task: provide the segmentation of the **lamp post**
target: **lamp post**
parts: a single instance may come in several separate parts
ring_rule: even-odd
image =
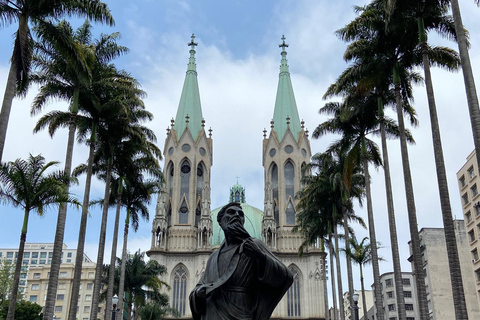
[[[115,294],[112,298],[112,320],[115,320],[116,312],[119,311],[121,310],[119,309],[117,309],[117,305],[119,300],[118,296]]]
[[[352,297],[354,302],[354,307],[353,305],[354,313],[354,320],[359,320],[359,311],[358,305],[359,295],[358,293],[354,293]]]

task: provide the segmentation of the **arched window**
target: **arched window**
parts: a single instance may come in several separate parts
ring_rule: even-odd
[[[241,192],[237,191],[235,193],[235,202],[240,202],[240,193]]]
[[[169,171],[168,179],[168,183],[169,195],[171,198],[173,193],[173,189],[174,171],[174,167],[173,163],[170,163],[168,173]]]
[[[184,266],[179,266],[176,270],[174,274],[173,283],[173,288],[172,307],[178,311],[180,316],[185,316],[186,306],[186,300],[187,296],[186,294],[187,278],[187,274],[186,270]]]
[[[286,225],[295,225],[295,211],[293,201],[295,195],[294,184],[295,173],[294,172],[294,167],[291,161],[289,161],[285,164],[284,171],[286,198],[287,205],[285,215],[286,213]]]
[[[184,160],[181,165],[180,172],[181,180],[180,197],[181,197],[185,196],[188,202],[189,196],[189,186],[190,180],[191,168],[190,163],[186,160]]]
[[[178,212],[179,218],[179,224],[188,224],[188,217],[189,213],[187,203],[183,200]]]
[[[278,198],[278,168],[276,164],[274,163],[272,167],[271,175],[272,187],[273,198],[274,212],[274,218],[277,225],[277,227],[279,223],[279,219]]]
[[[293,283],[287,292],[287,313],[288,317],[301,317],[301,313],[300,280],[300,276],[298,271],[296,267],[290,265],[289,269],[293,275]]]

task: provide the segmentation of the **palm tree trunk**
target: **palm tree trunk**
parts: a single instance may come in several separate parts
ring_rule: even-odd
[[[115,218],[114,230],[112,244],[111,261],[110,259],[109,274],[107,292],[105,311],[106,309],[106,315],[105,320],[111,320],[111,313],[108,311],[112,309],[111,303],[113,295],[114,287],[114,282],[116,259],[116,253],[118,237],[119,221],[120,217],[121,201],[121,197],[122,179],[120,179],[120,183],[118,189],[119,189],[117,197],[116,213]]]
[[[331,282],[332,290],[332,301],[334,313],[333,318],[334,320],[338,320],[337,303],[336,291],[335,278],[334,264],[334,260],[333,255],[334,257],[334,252],[331,234],[329,234],[329,243],[330,263]]]
[[[384,173],[386,192],[390,237],[395,284],[398,316],[398,320],[406,320],[406,316],[405,301],[403,293],[403,286],[400,260],[398,244],[398,240],[396,226],[396,222],[394,210],[393,194],[392,190],[390,169],[385,129],[383,110],[383,103],[380,98],[379,104],[379,108],[381,136],[382,149]]]
[[[93,319],[97,319],[99,299],[100,297],[101,280],[103,275],[103,264],[105,247],[106,237],[106,233],[108,213],[110,193],[110,189],[112,170],[112,157],[108,161],[104,196],[103,209],[98,249],[95,274],[94,287],[92,301],[91,313],[90,318]]]
[[[66,203],[62,203],[59,207],[53,251],[52,261],[50,271],[50,276],[48,286],[47,295],[43,317],[44,320],[49,320],[53,318],[57,289],[59,272],[61,261],[61,255],[63,248],[63,244],[65,227],[67,211],[67,207]],[[71,123],[69,128],[65,166],[65,172],[70,177],[71,173],[73,153],[74,144],[76,127],[75,123]],[[66,187],[66,192],[69,193],[69,184]]]
[[[451,206],[449,197],[449,193],[440,132],[438,120],[429,60],[426,42],[421,43],[426,86],[432,131],[432,135],[436,167],[437,179],[439,188],[442,216],[443,220],[446,244],[447,254],[449,266],[454,306],[456,320],[467,320],[468,316],[463,285],[454,225],[452,217]]]
[[[20,276],[23,258],[27,231],[29,215],[29,209],[25,208],[23,225],[20,238],[20,242],[19,247],[14,276],[14,281],[7,314],[6,320],[15,320],[15,311],[17,299]]]
[[[82,214],[81,218],[75,263],[74,275],[69,309],[68,320],[76,320],[79,290],[80,286],[83,262],[84,258],[84,250],[86,233],[87,219],[88,215],[89,199],[91,184],[93,161],[93,157],[95,145],[94,138],[94,134],[93,132],[90,143],[89,158],[88,156],[86,179],[84,196],[82,208]]]
[[[14,64],[12,61],[10,68],[8,76],[3,100],[2,107],[0,114],[0,162],[2,161],[3,155],[4,145],[5,147],[6,134],[8,125],[9,117],[12,105],[16,90],[16,69]]]
[[[354,303],[353,301],[354,287],[353,280],[352,261],[350,256],[346,255],[347,272],[348,284],[349,299],[350,313],[352,315],[354,311],[353,308]],[[350,247],[349,240],[349,232],[348,219],[347,214],[345,208],[344,211],[343,219],[344,229],[344,234],[345,250],[349,251],[349,245]]]
[[[125,221],[124,234],[122,254],[122,258],[120,275],[119,286],[119,312],[117,313],[120,315],[115,317],[118,319],[111,319],[114,320],[118,320],[123,319],[124,299],[125,272],[127,257],[127,246],[129,226],[129,221],[130,213],[128,209],[127,210],[127,215]]]
[[[376,313],[376,319],[384,320],[383,300],[382,291],[380,280],[380,276],[378,259],[377,246],[376,236],[374,222],[373,210],[370,183],[370,179],[368,167],[368,162],[366,152],[367,151],[363,150],[363,154],[362,158],[364,170],[366,191],[367,209],[368,225],[371,249],[372,259],[372,264],[374,283],[374,290]],[[363,146],[362,149],[365,149]]]
[[[325,320],[330,320],[330,316],[328,311],[328,295],[327,280],[326,261],[326,256],[324,256],[323,260],[322,258],[323,270],[323,277],[324,295],[325,315]],[[323,247],[324,250],[324,245],[322,245]],[[322,241],[323,242],[324,242],[323,238]]]
[[[361,264],[359,264],[360,272],[361,289],[362,293],[362,300],[363,306],[364,320],[366,320],[368,319],[367,315],[368,311],[367,309],[365,291],[364,284],[363,269]]]
[[[343,288],[341,272],[339,249],[338,238],[337,228],[337,224],[335,224],[334,227],[334,236],[336,255],[336,259],[337,279],[338,285],[339,303],[340,320],[345,320],[345,315],[343,299]]]
[[[459,7],[458,0],[452,0],[451,2],[455,28],[462,68],[470,117],[474,141],[475,150],[477,155],[480,155],[480,112],[478,98],[471,64],[469,56],[467,41]],[[477,156],[477,164],[480,169],[480,156]]]
[[[417,287],[417,295],[419,307],[420,320],[429,320],[429,316],[423,266],[420,249],[420,240],[419,238],[413,187],[409,162],[403,115],[403,108],[399,81],[395,81],[395,74],[394,76],[397,113],[400,137],[401,153],[406,197],[407,201],[407,208],[411,241],[411,248],[414,265],[413,270]]]

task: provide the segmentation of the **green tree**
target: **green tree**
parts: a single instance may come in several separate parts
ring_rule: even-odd
[[[142,320],[161,320],[165,319],[168,315],[178,316],[178,312],[176,309],[169,307],[168,296],[165,295],[161,297],[160,301],[156,302],[149,302],[140,308],[138,312],[139,315]]]
[[[11,60],[11,65],[8,77],[0,115],[0,161],[1,163],[4,148],[9,117],[13,99],[16,93],[26,93],[31,66],[32,52],[32,44],[33,42],[29,23],[35,23],[42,22],[49,23],[64,16],[82,16],[96,21],[113,25],[114,21],[106,4],[96,0],[88,0],[84,1],[76,0],[47,0],[43,1],[33,0],[14,0],[8,1],[2,0],[0,3],[0,28],[11,24],[18,23],[18,28],[15,36],[13,52]]]
[[[15,310],[15,320],[41,320],[43,315],[42,312],[42,306],[32,302],[22,300],[16,303]],[[0,305],[0,319],[5,319],[8,311],[9,305],[9,301],[5,299]]]
[[[11,294],[13,286],[14,278],[13,276],[14,272],[14,263],[10,262],[5,259],[0,259],[0,305],[6,300],[8,300]]]
[[[367,314],[368,310],[366,304],[365,289],[364,284],[363,267],[364,265],[372,263],[371,244],[365,243],[368,239],[367,237],[363,238],[360,244],[355,237],[351,237],[349,241],[351,246],[345,248],[345,254],[351,258],[354,263],[358,264],[359,268],[362,296],[364,316],[364,319],[367,319]],[[377,258],[381,261],[383,261],[383,258],[379,257]]]
[[[51,162],[45,163],[44,157],[40,155],[36,156],[29,155],[28,160],[18,159],[16,161],[5,163],[0,165],[0,201],[5,204],[10,204],[16,207],[21,207],[24,212],[24,218],[21,232],[20,241],[14,276],[14,282],[8,314],[6,320],[11,320],[15,319],[15,308],[25,244],[28,225],[29,216],[32,211],[36,212],[41,216],[48,207],[62,203],[68,202],[78,204],[78,202],[67,193],[65,186],[69,184],[73,181],[68,175],[63,172],[57,172],[47,173],[48,170],[59,162]]]

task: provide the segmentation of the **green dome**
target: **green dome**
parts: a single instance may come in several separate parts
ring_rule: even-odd
[[[244,213],[245,221],[244,227],[251,236],[258,239],[262,239],[261,229],[263,217],[263,211],[248,204],[244,202],[245,200],[245,189],[237,183],[237,184],[230,189],[230,202],[235,201],[235,194],[240,193],[240,202],[242,209]],[[221,209],[224,205],[211,211],[211,218],[213,222],[213,229],[212,246],[219,246],[224,240],[224,233],[218,223],[217,218],[218,213]]]

